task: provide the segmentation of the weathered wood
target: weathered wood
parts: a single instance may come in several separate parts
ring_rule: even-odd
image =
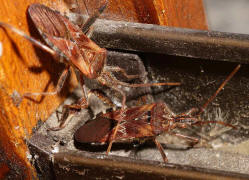
[[[19,167],[19,176],[27,179],[31,179],[34,173],[27,157],[28,150],[24,140],[30,137],[32,130],[40,120],[44,121],[50,115],[66,96],[66,92],[62,93],[58,96],[40,97],[35,98],[37,102],[32,101],[28,99],[23,99],[22,103],[18,106],[13,101],[17,96],[27,92],[45,92],[53,91],[60,74],[63,69],[63,65],[56,63],[50,55],[35,47],[28,41],[8,30],[0,29],[0,124],[0,153],[0,157],[6,161],[0,163],[0,179],[16,169],[6,162],[11,162],[15,167]],[[107,10],[104,13],[103,18],[145,23],[149,23],[172,26],[193,28],[198,29],[207,29],[202,2],[201,0],[153,0],[124,0],[110,0]],[[42,39],[38,34],[35,27],[27,16],[26,12],[29,4],[37,2],[47,5],[51,7],[55,7],[59,10],[66,10],[65,4],[71,9],[75,8],[76,0],[53,1],[45,0],[8,0],[1,2],[0,11],[0,21],[8,23],[38,39]],[[78,0],[80,7],[80,12],[84,12],[88,11],[90,14],[103,3],[98,0],[85,0],[85,2]],[[67,87],[73,87],[70,83]],[[88,5],[85,9],[85,3]],[[70,88],[63,88],[67,90]]]

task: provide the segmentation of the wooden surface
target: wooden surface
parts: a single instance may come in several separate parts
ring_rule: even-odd
[[[52,91],[57,82],[59,76],[64,67],[59,64],[56,64],[51,56],[35,47],[26,40],[8,30],[0,29],[0,41],[2,48],[0,60],[0,133],[0,149],[3,148],[6,157],[2,154],[2,159],[10,160],[9,169],[9,173],[14,174],[19,172],[12,172],[12,171],[16,165],[20,171],[20,177],[25,176],[30,179],[32,172],[27,157],[29,153],[26,145],[24,139],[29,138],[33,129],[39,120],[44,121],[55,109],[63,100],[63,95],[57,96],[52,96],[43,98],[39,97],[35,99],[39,102],[34,102],[25,98],[17,107],[13,102],[16,93],[20,94],[20,95],[26,92],[35,92]],[[39,39],[38,33],[34,31],[34,27],[27,18],[26,12],[28,5],[35,2],[39,2],[48,5],[52,6],[55,4],[45,2],[45,0],[33,1],[35,0],[25,0],[20,1],[12,0],[2,1],[0,8],[0,21],[6,22],[23,31],[33,35]],[[7,171],[6,164],[0,162],[0,173],[3,169],[5,173]]]
[[[109,0],[108,8],[104,12],[102,16],[103,18],[128,21],[146,23],[156,24],[176,27],[196,29],[207,30],[207,24],[202,0],[124,0]],[[66,0],[69,8],[73,9],[77,12],[87,12],[90,14],[92,14],[94,10],[101,6],[106,0],[86,0],[82,1],[74,0]],[[80,8],[74,8],[78,6]]]
[[[59,76],[63,69],[62,65],[56,63],[50,55],[36,48],[24,39],[8,30],[0,29],[0,110],[0,178],[12,174],[21,176],[25,176],[25,179],[30,179],[34,174],[31,166],[28,160],[28,150],[24,140],[30,137],[32,130],[36,125],[39,120],[45,121],[48,116],[53,112],[66,96],[66,91],[58,96],[42,97],[37,97],[35,102],[25,98],[17,107],[14,102],[18,94],[22,94],[26,92],[36,92],[53,91]],[[110,0],[108,7],[103,16],[104,18],[130,21],[134,22],[149,23],[172,26],[199,29],[207,29],[202,2],[201,0],[127,0]],[[26,14],[28,5],[35,2],[42,3],[51,7],[55,7],[59,10],[74,9],[76,0],[59,0],[55,1],[43,0],[7,0],[1,2],[0,11],[0,21],[8,23],[40,40],[42,39],[35,30],[34,26]],[[86,12],[87,11],[91,14],[93,10],[100,6],[101,2],[98,0],[85,0],[87,8],[82,0],[76,2],[80,2],[78,11]],[[69,82],[64,89],[67,90],[73,87]]]

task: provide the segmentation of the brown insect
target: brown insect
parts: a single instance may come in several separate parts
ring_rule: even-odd
[[[111,141],[116,142],[127,142],[142,138],[152,139],[156,145],[160,152],[164,161],[167,162],[168,160],[164,152],[161,144],[156,140],[156,136],[157,136],[165,132],[181,137],[196,143],[198,142],[198,139],[180,134],[174,133],[170,131],[176,128],[185,128],[189,126],[206,124],[213,123],[217,123],[226,126],[235,127],[229,124],[219,121],[204,121],[200,120],[200,116],[208,105],[217,95],[223,88],[226,84],[235,74],[239,70],[240,66],[239,64],[220,86],[214,94],[207,101],[201,108],[193,108],[185,113],[181,114],[176,114],[172,112],[168,106],[164,103],[154,103],[150,104],[126,109],[122,115],[121,110],[114,111],[104,114],[99,115],[96,119],[89,121],[78,129],[74,134],[74,138],[77,143],[94,143],[102,144],[107,143]],[[120,119],[121,119],[120,126],[115,137],[113,135]]]
[[[33,44],[53,55],[62,57],[60,62],[65,63],[66,67],[59,79],[55,92],[30,93],[26,93],[20,98],[42,95],[54,95],[60,92],[68,75],[73,68],[75,72],[78,80],[82,88],[83,96],[76,104],[66,106],[66,108],[80,109],[88,107],[87,96],[85,89],[83,77],[95,80],[101,84],[109,87],[118,92],[122,95],[122,108],[121,115],[125,108],[126,100],[126,96],[124,91],[118,86],[133,87],[143,87],[167,85],[174,85],[172,86],[180,85],[180,83],[159,83],[137,84],[131,84],[119,81],[113,74],[113,72],[120,72],[128,79],[132,79],[140,77],[140,75],[128,75],[125,70],[119,67],[109,66],[106,65],[106,49],[101,48],[90,39],[84,33],[88,31],[91,26],[104,10],[106,8],[108,1],[97,10],[86,22],[81,28],[69,21],[69,19],[58,12],[40,4],[31,4],[28,9],[28,12],[36,27],[46,42],[50,47],[43,44],[10,25],[0,21],[0,26],[7,28],[29,40]],[[104,101],[109,102],[105,96],[94,93]]]

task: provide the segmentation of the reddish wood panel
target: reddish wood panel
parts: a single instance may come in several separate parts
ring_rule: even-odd
[[[205,13],[202,0],[162,0],[163,2],[163,7],[165,8],[166,20],[167,20],[165,24],[165,25],[169,26],[187,28],[197,29],[206,30],[208,29],[207,24],[206,18],[205,17]]]
[[[35,98],[36,102],[27,99],[23,99],[19,106],[15,106],[14,100],[17,94],[22,94],[26,92],[36,92],[53,91],[61,71],[63,70],[63,66],[55,63],[54,59],[50,55],[35,47],[29,42],[15,33],[0,27],[0,41],[1,45],[0,62],[0,133],[0,144],[6,157],[6,161],[15,163],[19,162],[20,166],[18,167],[25,167],[20,176],[24,175],[26,179],[31,179],[32,173],[32,169],[27,158],[28,150],[24,140],[25,139],[30,137],[32,130],[40,119],[44,121],[58,106],[62,101],[66,94],[61,94],[58,96],[52,96],[43,98],[39,97]],[[2,1],[0,8],[0,21],[8,23],[21,30],[39,39],[41,39],[26,14],[28,5],[35,2],[39,2],[51,6],[56,6],[55,2],[52,3],[46,0],[22,0],[18,1],[14,0],[10,0],[6,1]],[[6,169],[4,165],[1,169],[2,177]]]
[[[186,28],[199,29],[207,29],[207,24],[202,0],[124,0],[109,0],[108,8],[104,13],[102,17],[107,19],[120,20],[135,22],[155,24],[170,26]],[[84,2],[81,2],[81,12],[85,12],[85,8],[91,15],[95,9],[101,6],[105,1],[95,0],[84,0]],[[77,4],[76,0],[71,0],[71,4]],[[83,6],[86,5],[86,8]]]

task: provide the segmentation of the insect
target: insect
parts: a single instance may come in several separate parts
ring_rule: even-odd
[[[198,142],[198,139],[180,134],[177,134],[171,131],[176,128],[185,128],[189,126],[206,124],[211,123],[217,123],[225,126],[229,126],[235,128],[233,125],[227,124],[221,121],[204,121],[200,120],[200,116],[208,105],[217,95],[223,88],[226,84],[235,74],[239,70],[240,66],[239,64],[230,74],[220,86],[214,94],[207,101],[201,108],[193,108],[186,112],[187,113],[177,114],[173,113],[168,106],[164,103],[154,103],[136,107],[129,108],[124,111],[123,117],[119,117],[123,114],[120,113],[121,110],[114,111],[99,115],[96,119],[88,122],[79,128],[74,134],[74,138],[77,143],[92,143],[103,144],[109,142],[111,139],[115,142],[127,142],[142,138],[152,139],[156,145],[162,156],[164,162],[167,162],[168,160],[164,152],[161,144],[156,140],[156,136],[157,136],[165,132],[181,137],[196,143]],[[115,131],[115,127],[121,118],[120,127],[118,130],[115,138],[112,137]]]
[[[58,12],[40,4],[31,4],[28,9],[28,13],[30,16],[36,27],[46,42],[50,47],[43,44],[10,25],[0,21],[0,26],[7,28],[27,39],[33,44],[47,52],[55,56],[60,56],[59,60],[66,65],[66,67],[59,79],[55,92],[27,93],[23,94],[21,98],[28,98],[32,96],[47,95],[54,95],[60,92],[69,73],[73,70],[76,74],[77,79],[83,91],[83,96],[78,102],[78,103],[66,106],[66,108],[80,109],[89,107],[88,106],[87,96],[84,83],[84,77],[95,80],[99,83],[112,89],[118,92],[122,95],[122,108],[121,115],[126,105],[126,93],[118,86],[133,87],[131,88],[167,85],[171,85],[176,86],[181,84],[179,83],[159,83],[137,84],[131,84],[120,81],[113,75],[113,72],[120,72],[128,79],[140,78],[140,75],[128,75],[125,70],[119,67],[106,65],[106,49],[101,48],[90,39],[84,33],[88,32],[90,27],[101,14],[107,6],[108,2],[107,0],[85,23],[81,28],[69,21],[69,19]],[[96,94],[97,97],[101,97],[101,99],[107,99],[99,94]]]

